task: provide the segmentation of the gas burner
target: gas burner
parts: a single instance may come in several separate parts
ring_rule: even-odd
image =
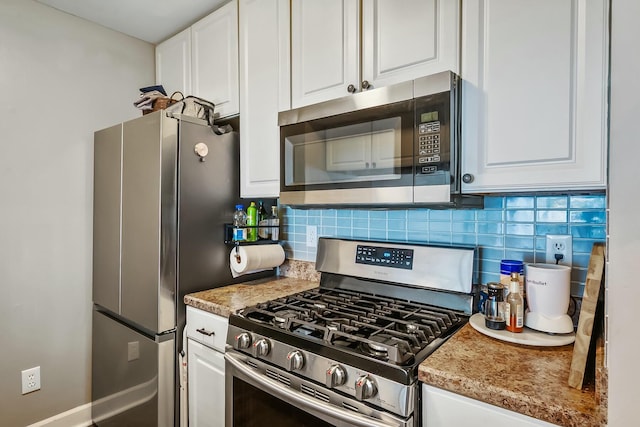
[[[287,324],[289,319],[295,319],[299,318],[299,313],[293,310],[282,310],[274,313],[273,321],[274,325],[283,328],[285,328]]]
[[[386,348],[383,344],[391,342],[394,340],[394,337],[383,334],[378,335],[371,336],[368,345],[372,350],[380,352],[385,351],[386,353]]]
[[[387,349],[383,346],[381,346],[374,344],[362,342],[359,347],[363,354],[382,360],[388,360],[388,354]]]
[[[328,327],[332,327],[337,330],[342,325],[349,324],[350,320],[347,316],[339,316],[338,314],[331,312],[326,312],[321,315],[316,313],[314,317],[318,322],[320,324],[324,325]]]
[[[316,302],[312,304],[312,308],[317,311],[321,311],[327,308],[327,304],[320,302]]]
[[[398,321],[393,322],[393,329],[398,332],[412,336],[419,336],[421,340],[433,340],[435,337],[428,326],[418,324],[404,321]]]
[[[419,328],[417,325],[413,324],[404,324],[406,329],[406,332],[410,334],[414,334],[418,333],[419,329]]]
[[[414,354],[411,351],[409,344],[403,340],[388,334],[379,334],[371,336],[367,339],[361,341],[358,347],[359,351],[368,356],[381,360],[389,361],[395,364],[402,364],[413,359]]]

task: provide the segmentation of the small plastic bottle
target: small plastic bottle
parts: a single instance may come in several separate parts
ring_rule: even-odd
[[[279,239],[279,220],[278,215],[277,206],[273,206],[272,205],[271,210],[272,211],[269,220],[269,225],[271,225],[271,230],[270,232],[271,240],[276,241],[280,240]]]
[[[258,203],[258,208],[257,212],[258,218],[258,225],[260,226],[258,229],[258,237],[261,239],[270,239],[270,227],[261,227],[264,225],[268,225],[268,215],[266,210],[264,207],[263,201],[260,200]]]
[[[252,201],[247,209],[247,215],[246,224],[248,227],[248,232],[247,241],[254,242],[257,240],[257,227],[258,223],[257,216],[257,208],[255,202]]]
[[[247,229],[245,228],[247,215],[244,211],[244,208],[242,204],[239,204],[235,206],[236,209],[233,216],[233,241],[245,241],[247,238]]]
[[[515,272],[511,272],[510,290],[505,305],[505,310],[506,330],[518,333],[523,331],[524,321],[524,305],[522,296],[520,293],[520,286],[519,273]]]

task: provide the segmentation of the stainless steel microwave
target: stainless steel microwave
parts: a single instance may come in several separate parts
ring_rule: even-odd
[[[280,203],[294,206],[393,206],[432,205],[444,207],[476,207],[482,204],[482,198],[462,195],[460,177],[460,78],[452,72],[444,72],[413,80],[279,113],[281,161]]]

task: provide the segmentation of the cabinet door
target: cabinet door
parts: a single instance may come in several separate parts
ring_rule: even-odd
[[[289,62],[289,0],[240,0],[239,7],[240,92],[240,110],[242,119],[240,123],[241,144],[240,149],[240,195],[244,198],[278,197],[280,188],[280,141],[278,121],[278,111],[290,109]]]
[[[532,427],[536,426],[549,427],[555,426],[553,424],[495,406],[423,384],[422,412],[423,416],[422,427],[436,427],[467,426],[472,425],[498,427]]]
[[[363,133],[356,135],[351,135],[343,137],[337,137],[333,138],[329,136],[326,142],[326,170],[331,172],[338,171],[352,171],[365,170],[371,168],[371,143],[372,137],[371,133]]]
[[[349,84],[359,91],[360,70],[359,65],[360,40],[359,21],[359,0],[327,0],[319,1],[291,0],[291,38],[292,108],[294,108],[348,95]]]
[[[225,374],[224,355],[193,340],[188,339],[188,389],[189,411],[189,427],[224,427],[225,421]]]
[[[188,28],[169,39],[157,45],[155,50],[156,56],[156,84],[162,84],[169,95],[175,91],[179,91],[186,95],[191,94],[191,29]]]
[[[462,67],[463,89],[463,147],[462,172],[472,176],[473,181],[462,185],[465,192],[588,189],[606,188],[606,110],[608,42],[607,30],[608,2],[604,0],[486,0],[464,2]]]
[[[192,94],[215,103],[215,113],[221,117],[239,114],[238,61],[238,16],[237,1],[234,0],[214,12],[191,26],[192,42]]]
[[[448,70],[459,73],[460,31],[460,0],[403,0],[401,7],[396,0],[364,0],[362,7],[362,69],[363,79],[373,88],[380,87]]]

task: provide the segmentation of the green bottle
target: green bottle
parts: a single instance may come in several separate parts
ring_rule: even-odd
[[[247,209],[247,216],[246,225],[249,226],[248,231],[248,235],[247,240],[252,242],[257,240],[257,230],[256,226],[258,225],[257,214],[257,208],[255,202],[252,201]]]

